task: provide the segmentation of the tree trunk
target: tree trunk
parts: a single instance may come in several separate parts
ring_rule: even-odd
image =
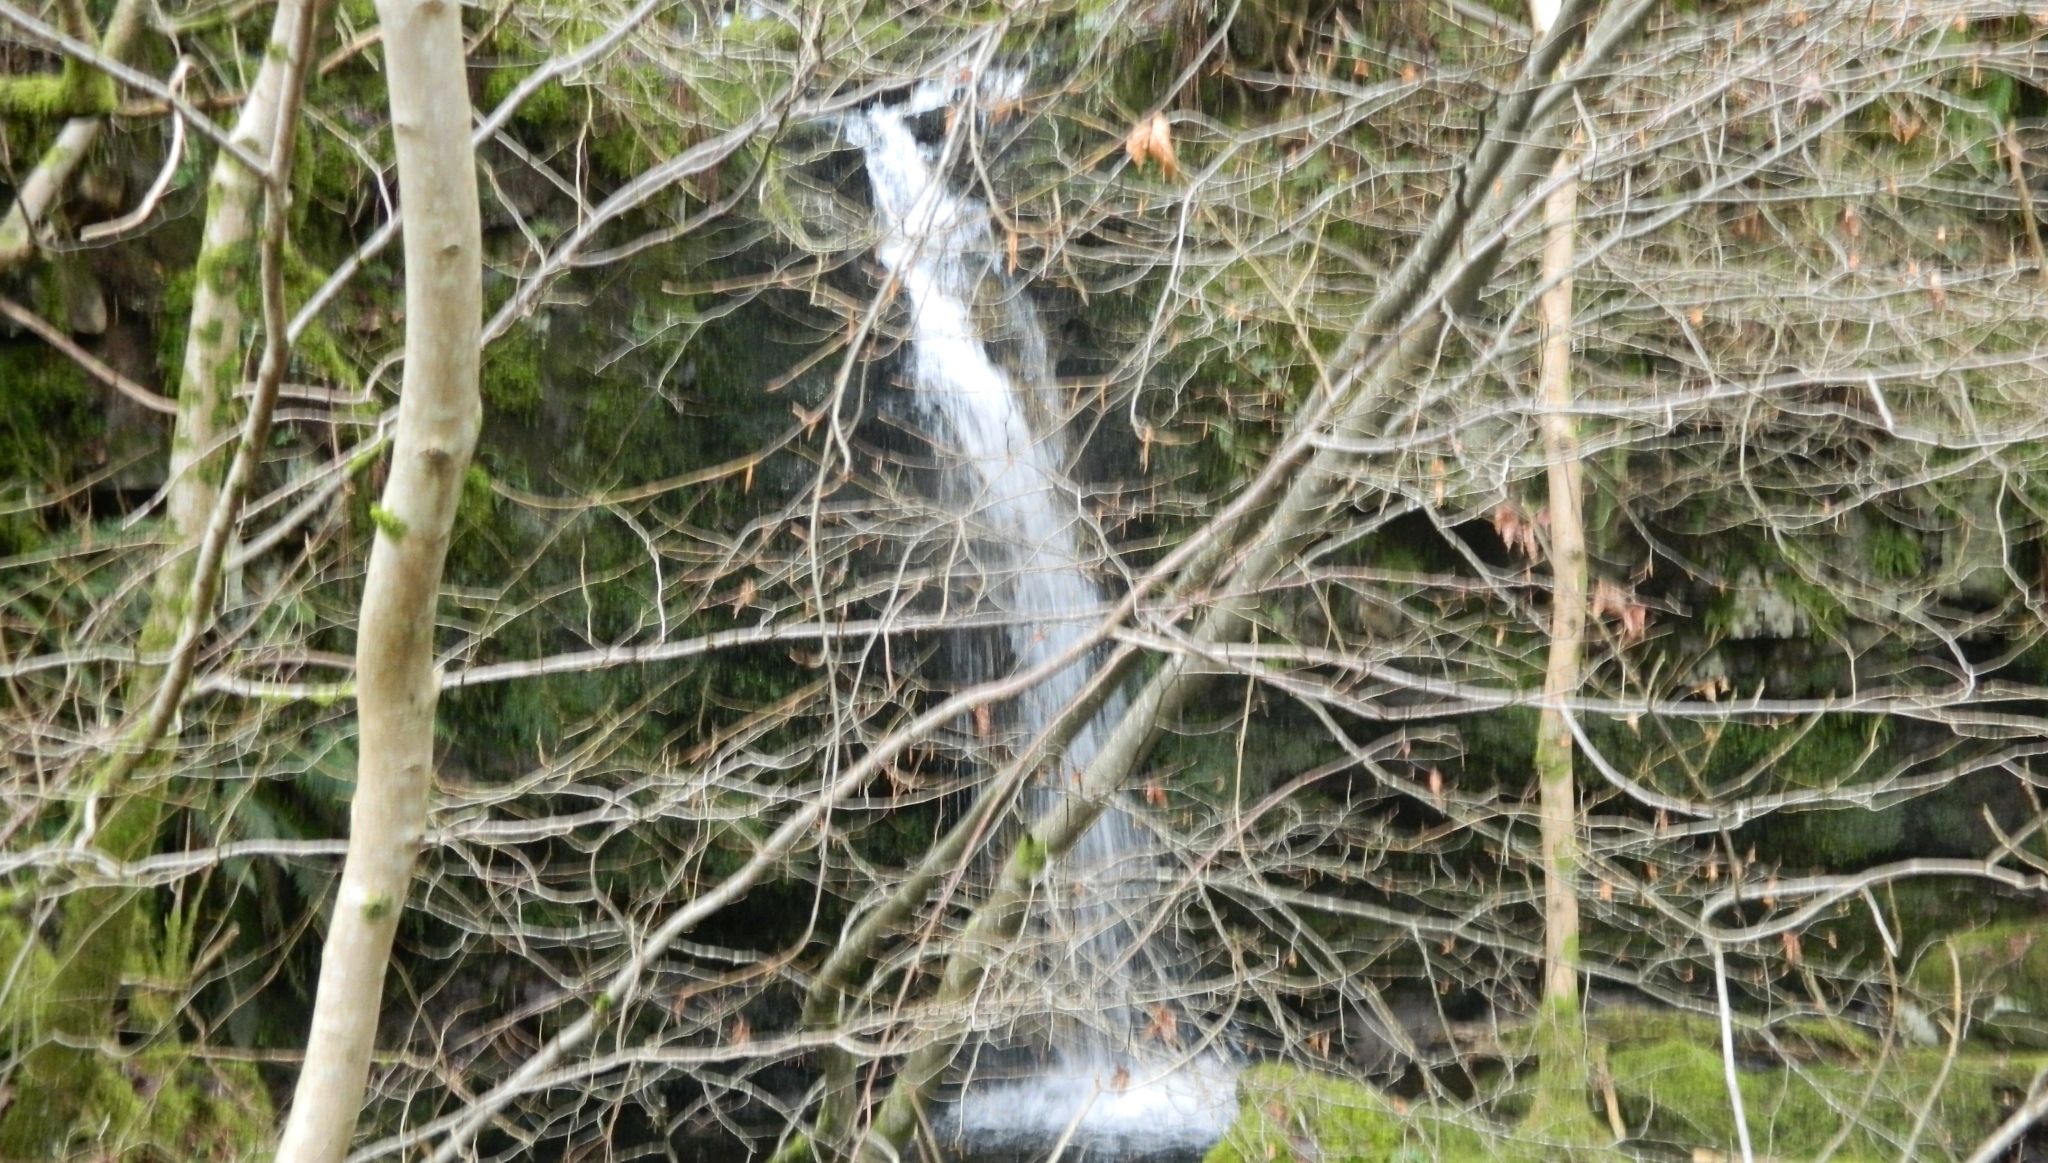
[[[1542,1012],[1538,1027],[1540,1065],[1537,1098],[1530,1120],[1564,1132],[1581,1132],[1589,1125],[1590,1066],[1581,1014],[1577,966],[1579,958],[1579,845],[1572,734],[1562,704],[1578,692],[1588,611],[1586,542],[1583,518],[1584,491],[1570,377],[1576,187],[1569,153],[1559,157],[1553,177],[1559,182],[1546,201],[1541,276],[1547,287],[1541,302],[1540,425],[1547,464],[1552,597],[1550,640],[1534,756],[1539,785],[1540,851],[1544,874],[1545,931]]]
[[[404,226],[407,326],[405,372],[388,482],[373,516],[377,527],[361,610],[356,660],[359,760],[348,851],[325,945],[307,1053],[278,1151],[282,1163],[334,1163],[346,1154],[362,1102],[390,952],[426,822],[432,774],[437,678],[432,659],[437,598],[456,508],[480,423],[481,237],[459,6],[440,0],[379,0]]]
[[[1544,873],[1544,969],[1537,1037],[1540,1070],[1529,1122],[1538,1132],[1574,1140],[1590,1139],[1590,1068],[1578,984],[1580,925],[1578,892],[1580,863],[1572,736],[1563,703],[1578,692],[1587,615],[1587,558],[1583,511],[1584,490],[1570,376],[1577,197],[1572,154],[1561,152],[1551,173],[1555,185],[1544,204],[1540,283],[1544,288],[1540,304],[1539,425],[1547,465],[1552,596],[1550,639],[1533,762],[1539,785],[1540,857]],[[1558,16],[1557,0],[1530,0],[1531,19],[1538,36],[1549,32]]]
[[[102,816],[89,838],[99,851],[123,864],[149,854],[165,816],[158,787],[174,740],[167,739],[195,647],[211,613],[222,552],[226,523],[238,498],[225,488],[230,458],[222,447],[235,433],[234,391],[244,381],[246,308],[242,296],[257,284],[256,235],[264,189],[262,180],[224,152],[213,168],[173,436],[166,510],[167,556],[155,579],[139,645],[145,658],[175,657],[172,667],[139,667],[126,685],[133,727],[122,731],[111,755],[86,777],[86,816]],[[26,1054],[14,1077],[17,1093],[0,1124],[0,1158],[55,1157],[91,1112],[104,1047],[112,1040],[114,1005],[144,918],[136,891],[117,887],[79,891],[66,898],[57,969],[42,1002],[47,1039]],[[233,140],[257,154],[285,160],[276,172],[288,175],[288,155],[277,152],[280,110],[296,101],[286,87],[301,84],[304,70],[291,67],[309,52],[313,6],[308,0],[290,0],[279,7],[262,67],[234,128]],[[53,155],[38,172],[52,200],[78,158]],[[139,16],[116,11],[107,51],[116,55],[132,39]],[[259,456],[269,415],[264,410],[248,443],[235,460]],[[23,205],[32,192],[25,189],[5,227],[49,208]],[[283,335],[269,336],[281,376]],[[62,133],[84,132],[97,122],[72,122]]]

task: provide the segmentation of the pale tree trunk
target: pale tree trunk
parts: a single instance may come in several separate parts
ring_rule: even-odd
[[[242,442],[231,459],[227,446],[236,433],[234,391],[245,380],[247,312],[241,297],[259,284],[258,225],[265,191],[263,180],[224,152],[213,169],[173,435],[165,523],[166,557],[154,580],[140,641],[143,656],[169,663],[138,668],[127,685],[132,711],[108,758],[84,777],[86,841],[119,863],[147,856],[165,815],[155,784],[165,778],[171,727],[217,595],[220,567],[239,505],[262,449],[286,352],[281,300],[266,345],[263,376]],[[58,967],[41,1002],[46,1039],[26,1054],[13,1079],[17,1092],[0,1125],[0,1158],[32,1158],[60,1152],[74,1131],[106,1131],[90,1108],[113,1029],[113,1009],[144,918],[133,890],[106,888],[75,892],[66,899]],[[276,14],[264,60],[231,135],[236,144],[270,161],[274,173],[289,177],[289,128],[280,129],[281,110],[295,110],[311,40],[314,5],[308,0],[286,0]],[[107,51],[118,56],[135,36],[138,5],[123,5],[109,29]],[[46,157],[42,197],[53,199],[78,158]],[[271,300],[281,294],[277,271],[282,240],[282,219],[266,244]],[[18,202],[8,224],[45,210]],[[73,122],[59,137],[83,131],[89,123]]]
[[[388,483],[373,516],[377,527],[359,621],[355,664],[360,754],[347,855],[325,944],[307,1052],[277,1156],[281,1163],[334,1163],[345,1156],[361,1108],[390,952],[424,831],[431,785],[437,680],[432,659],[438,593],[456,506],[481,420],[478,384],[482,301],[479,209],[459,6],[444,0],[379,0],[404,228],[406,360]]]
[[[1582,1139],[1593,1125],[1589,1114],[1590,1068],[1579,997],[1579,843],[1572,734],[1562,704],[1578,692],[1588,612],[1588,578],[1580,453],[1570,377],[1577,190],[1570,150],[1561,153],[1552,172],[1554,186],[1545,203],[1540,275],[1545,288],[1540,304],[1539,423],[1547,468],[1552,597],[1550,638],[1534,757],[1539,784],[1540,852],[1544,875],[1544,964],[1538,1047],[1540,1071],[1531,1123],[1551,1133]],[[1556,16],[1556,3],[1535,0],[1530,7],[1540,36]]]

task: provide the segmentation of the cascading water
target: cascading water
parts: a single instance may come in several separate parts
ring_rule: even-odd
[[[920,87],[903,104],[875,109],[849,123],[850,135],[863,151],[882,237],[878,257],[899,283],[907,310],[909,375],[924,419],[957,453],[975,528],[1004,575],[992,589],[1015,616],[1008,638],[1015,665],[1024,669],[1071,648],[1083,631],[1073,615],[1102,605],[1104,593],[1088,571],[1086,526],[1078,495],[1064,477],[1066,449],[1055,425],[1035,432],[1027,401],[1052,389],[1043,336],[1027,304],[1007,314],[1021,354],[1014,377],[992,357],[975,305],[1002,286],[986,210],[979,202],[949,190],[911,128],[913,119],[949,105],[959,88],[935,83]],[[1203,1144],[1219,1136],[1235,1113],[1233,1068],[1214,1054],[1190,1058],[1161,1033],[1161,980],[1150,980],[1129,913],[1139,904],[1129,868],[1148,859],[1145,838],[1128,813],[1112,807],[1065,857],[1045,899],[1061,904],[1045,921],[1061,959],[1043,966],[1056,1066],[1038,1079],[970,1087],[954,1113],[955,1126],[969,1140],[1051,1139],[1074,1127],[1088,1141],[1165,1147]],[[1027,740],[1035,737],[1088,681],[1092,664],[1083,660],[1036,685],[1018,699],[1005,726]],[[1125,704],[1114,695],[1072,739],[1055,771],[1083,769]],[[1056,801],[1057,788],[1037,786],[1025,804],[1033,814]]]

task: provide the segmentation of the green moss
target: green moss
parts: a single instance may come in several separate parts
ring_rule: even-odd
[[[543,83],[524,99],[511,120],[514,125],[540,130],[572,129],[590,115],[591,105],[586,95],[573,92],[558,78]],[[531,69],[522,67],[497,67],[484,74],[482,108],[494,108],[501,103],[531,74]]]
[[[66,116],[69,87],[64,77],[53,75],[38,75],[0,80],[0,115],[35,118],[49,118]]]
[[[104,420],[98,404],[99,391],[74,364],[36,341],[0,342],[0,502],[21,500],[25,494],[59,489],[80,474],[82,454],[104,434]],[[44,531],[38,512],[18,511],[0,516],[0,552],[11,553],[29,549],[43,541]],[[12,504],[0,504],[0,508],[17,508]]]
[[[1960,965],[1962,1003],[1973,1015],[1970,1032],[2005,1044],[2035,1049],[2048,1049],[2048,928],[2038,923],[2012,922],[1951,935],[1927,950],[1914,967],[1910,980],[1923,1005],[1937,1011],[1952,1011],[1957,988],[1956,969]]]
[[[26,1111],[10,1110],[0,1129],[0,1152],[12,1157],[66,1158],[90,1139],[96,1157],[127,1159],[231,1160],[249,1158],[269,1144],[275,1122],[265,1088],[253,1065],[207,1062],[176,1042],[156,1041],[129,1052],[88,1055],[74,1086],[83,1097],[81,1123],[73,1128],[40,1126]],[[19,1045],[33,1042],[45,1028],[43,996],[58,972],[58,960],[41,941],[30,941],[26,957],[21,956],[28,932],[15,917],[0,914],[0,963],[11,967],[10,1005],[0,1008],[0,1044]],[[129,977],[149,979],[173,958],[153,956],[142,941],[131,944]],[[144,997],[132,995],[128,1024],[135,1027]]]
[[[1508,1132],[1472,1121],[1470,1116],[1412,1105],[1356,1083],[1271,1063],[1249,1069],[1239,1080],[1240,1114],[1227,1133],[1206,1155],[1203,1163],[1322,1163],[1333,1160],[1385,1161],[1389,1163],[1472,1163],[1508,1159],[1606,1159],[1614,1153],[1597,1148],[1566,1148],[1553,1143],[1520,1142]]]
[[[250,240],[203,249],[195,263],[195,278],[199,284],[231,300],[239,295],[245,286],[253,285],[257,257],[255,243]]]
[[[362,914],[364,919],[374,923],[389,917],[394,912],[394,904],[390,896],[381,894],[362,904]]]
[[[59,74],[18,77],[0,79],[0,116],[44,120],[72,117],[105,115],[117,105],[117,93],[110,77],[67,60]]]
[[[539,330],[533,327],[520,327],[513,330],[488,349],[483,362],[480,387],[483,402],[495,419],[507,418],[529,422],[537,416],[545,397],[546,370],[545,365],[546,348]]]
[[[392,511],[379,503],[373,503],[369,510],[370,519],[377,529],[394,542],[402,540],[409,531],[408,525]]]
[[[1595,1052],[1575,993],[1545,999],[1539,1007],[1534,1036],[1538,1067],[1529,1112],[1520,1125],[1530,1137],[1546,1141],[1589,1145],[1599,1143],[1606,1133],[1594,1120],[1591,1105],[1591,1068]],[[1567,958],[1576,958],[1576,948],[1568,949]]]
[[[246,1159],[269,1144],[275,1123],[262,1081],[250,1064],[209,1063],[192,1057],[184,1047],[164,1043],[105,1066],[96,1076],[93,1106],[107,1121],[97,1140],[111,1158]]]
[[[490,475],[482,466],[472,463],[466,471],[462,488],[457,505],[456,527],[458,531],[480,529],[489,524],[496,509],[497,496],[492,487]]]
[[[2025,1092],[2039,1062],[2000,1056],[1962,1056],[1936,1094],[1945,1050],[1915,1050],[1880,1061],[1788,1065],[1740,1071],[1738,1081],[1750,1134],[1760,1157],[1812,1158],[1846,1132],[1845,1144],[1835,1160],[1897,1159],[1930,1094],[1937,1097],[1913,1158],[1946,1157],[1981,1141],[2001,1121],[2001,1095]],[[1737,1141],[1721,1056],[1712,1046],[1710,1027],[1704,1022],[1694,1037],[1668,1040],[1615,1053],[1610,1061],[1624,1120],[1632,1133],[1684,1145],[1732,1151]]]
[[[747,48],[776,50],[786,52],[795,51],[800,45],[801,39],[799,29],[786,20],[765,17],[757,18],[745,18],[735,17],[721,31],[721,37],[726,44],[735,50]]]
[[[1044,873],[1049,863],[1049,852],[1045,845],[1034,836],[1027,834],[1019,840],[1013,860],[1014,866],[1028,878],[1035,879]]]

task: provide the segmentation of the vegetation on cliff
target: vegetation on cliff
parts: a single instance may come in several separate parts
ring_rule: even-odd
[[[1042,919],[1077,822],[1118,804],[1154,839],[1131,923],[1177,951],[1134,1033],[1161,1052],[1216,1047],[1257,1062],[1218,1160],[1712,1152],[1970,1159],[2044,1109],[2033,1074],[2048,1024],[2037,919],[2048,863],[2036,774],[2048,697],[2048,400],[2040,18],[2017,4],[1563,3],[1553,25],[1504,0],[764,4],[587,2],[460,12],[479,181],[482,418],[474,463],[443,480],[447,574],[405,624],[431,655],[439,709],[405,741],[433,771],[417,874],[352,913],[396,936],[354,1145],[365,1158],[580,1151],[687,1138],[826,1156],[901,1147],[969,1072],[1027,1056],[1099,994],[1049,983]],[[427,364],[404,335],[446,301],[405,286],[385,13],[363,0],[284,8],[60,0],[0,9],[0,706],[0,1154],[233,1159],[262,1152],[295,1081],[362,766],[390,753],[358,728],[372,546],[422,546],[438,526],[391,496],[399,406]],[[1082,753],[1076,712],[1037,740],[1014,731],[1009,587],[950,436],[908,390],[906,296],[885,267],[850,118],[930,82],[951,92],[916,128],[952,183],[988,207],[976,326],[1031,399],[1032,424],[1068,438],[1074,526],[1109,605],[1075,612],[1132,710]],[[1035,779],[1069,795],[1036,821],[1014,793]],[[1624,989],[1633,1026],[1588,1000]]]

